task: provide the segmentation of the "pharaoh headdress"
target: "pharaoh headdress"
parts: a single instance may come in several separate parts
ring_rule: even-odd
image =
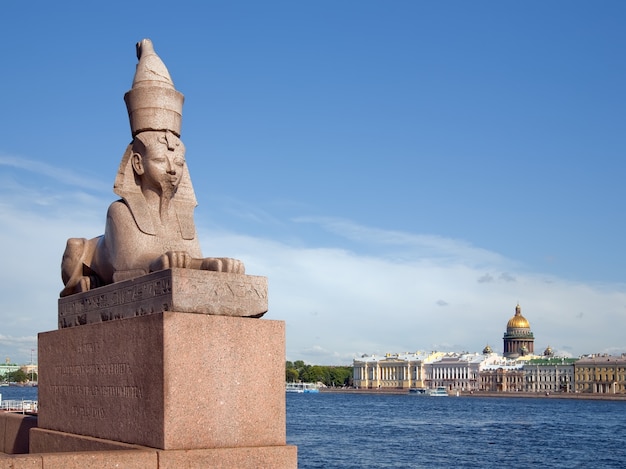
[[[155,52],[152,43],[149,39],[144,39],[137,44],[138,63],[131,90],[123,96],[126,103],[133,139],[142,132],[155,131],[173,133],[176,137],[180,137],[183,104],[184,96],[176,90],[167,68]],[[121,197],[128,205],[140,230],[145,233],[155,235],[156,231],[140,187],[137,183],[131,163],[132,143],[127,147],[120,164],[114,185],[114,192]],[[193,219],[193,210],[197,204],[186,163],[181,181],[173,200],[175,205],[183,239],[193,239],[195,235],[195,227]]]

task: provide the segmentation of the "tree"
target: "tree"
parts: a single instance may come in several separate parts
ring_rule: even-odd
[[[336,366],[306,365],[303,361],[299,360],[294,362],[286,361],[286,382],[295,382],[299,381],[312,383],[321,382],[327,386],[352,386],[352,367],[348,366]]]
[[[295,382],[299,381],[299,375],[298,371],[294,368],[287,368],[286,371],[286,382]]]
[[[5,374],[5,378],[7,381],[12,382],[23,383],[29,381],[29,377],[23,370],[19,369],[15,371],[8,372]]]

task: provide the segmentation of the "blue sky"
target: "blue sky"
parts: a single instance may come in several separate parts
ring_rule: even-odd
[[[455,1],[177,2],[108,2],[91,5],[75,2],[10,2],[2,6],[0,121],[0,240],[5,247],[0,304],[0,356],[27,363],[39,332],[56,328],[58,294],[62,287],[59,264],[67,237],[94,237],[103,231],[106,208],[115,198],[111,188],[120,158],[131,137],[122,95],[130,88],[136,63],[135,42],[150,37],[185,100],[182,136],[199,205],[195,216],[204,255],[238,257],[246,263],[248,273],[269,277],[270,310],[265,318],[287,321],[287,359],[327,364],[348,364],[357,355],[420,350],[481,350],[487,343],[501,352],[504,329],[518,301],[536,336],[536,352],[548,346],[572,356],[594,352],[626,353],[626,252],[624,139],[626,100],[626,4],[620,1],[480,2]]]

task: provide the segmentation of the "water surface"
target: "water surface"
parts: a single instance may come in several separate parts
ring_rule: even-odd
[[[626,401],[597,401],[533,398],[434,397],[409,395],[333,394],[287,394],[287,443],[298,446],[299,468],[468,468],[487,467],[518,468],[539,467],[562,468],[626,468]]]

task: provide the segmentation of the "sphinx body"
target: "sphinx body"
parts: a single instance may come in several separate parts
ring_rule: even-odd
[[[72,238],[68,240],[62,262],[62,278],[65,286],[60,295],[65,296],[116,282],[135,278],[150,272],[170,268],[190,268],[243,274],[245,270],[242,261],[229,258],[203,258],[198,240],[193,217],[196,201],[185,159],[185,148],[180,138],[180,115],[183,97],[174,88],[166,68],[155,53],[148,39],[137,45],[139,62],[132,89],[125,96],[131,122],[133,140],[123,155],[114,186],[114,192],[122,198],[112,203],[108,209],[104,235],[92,239]]]

